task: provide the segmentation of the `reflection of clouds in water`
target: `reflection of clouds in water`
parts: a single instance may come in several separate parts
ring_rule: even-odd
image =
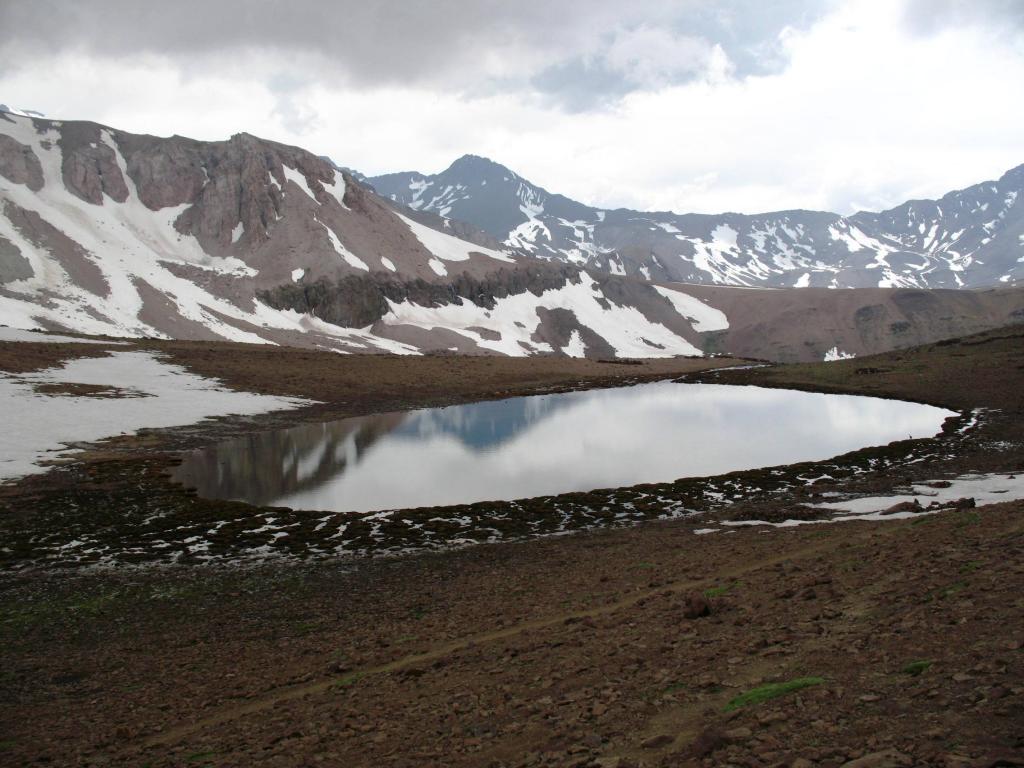
[[[515,400],[454,407],[438,419],[439,412],[418,412],[427,421],[382,437],[368,453],[323,484],[284,496],[277,503],[312,509],[362,510],[441,505],[502,498],[507,499],[725,473],[729,471],[827,458],[868,445],[935,434],[950,412],[928,406],[869,398],[741,387],[663,383],[638,387],[551,396]],[[490,422],[503,441],[482,440]]]

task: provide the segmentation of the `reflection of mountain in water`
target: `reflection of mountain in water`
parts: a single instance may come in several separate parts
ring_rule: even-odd
[[[434,436],[452,436],[476,451],[492,450],[530,428],[540,421],[566,409],[573,407],[586,399],[583,393],[526,397],[411,412],[407,419],[392,433],[397,437],[424,438]]]
[[[175,473],[174,480],[196,489],[202,497],[243,500],[260,505],[271,505],[281,498],[319,487],[357,464],[379,440],[387,436],[408,440],[422,440],[437,436],[452,436],[475,451],[493,450],[543,419],[583,401],[584,395],[559,395],[518,398],[402,413],[389,413],[303,426],[245,437],[196,452],[187,458]]]
[[[243,500],[260,505],[269,505],[284,496],[319,486],[357,463],[372,445],[399,426],[405,417],[405,413],[389,413],[304,426],[254,435],[224,443],[197,452],[186,458],[174,475],[175,480],[197,490],[202,497]]]

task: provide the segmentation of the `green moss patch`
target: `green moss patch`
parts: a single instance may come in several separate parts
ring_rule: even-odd
[[[740,585],[740,581],[735,581],[730,584],[707,589],[703,591],[704,596],[710,598],[722,596]]]
[[[753,689],[732,699],[725,707],[726,713],[743,707],[757,704],[806,688],[819,685],[825,682],[824,678],[818,677],[805,677],[783,682],[766,684]]]
[[[934,663],[929,660],[917,660],[906,665],[901,669],[901,673],[913,676],[918,676],[928,669]]]

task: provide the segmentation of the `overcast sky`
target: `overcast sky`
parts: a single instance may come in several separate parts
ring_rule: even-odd
[[[0,10],[0,102],[66,119],[89,119],[134,132],[222,139],[241,131],[301,146],[371,175],[400,170],[438,172],[465,152],[488,156],[548,189],[597,206],[708,212],[806,208],[835,210],[878,209],[997,177],[1024,159],[1024,0],[632,0],[175,0],[1,0]]]

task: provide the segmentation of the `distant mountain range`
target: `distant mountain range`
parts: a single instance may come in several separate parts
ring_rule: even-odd
[[[859,288],[865,287],[969,288],[1014,284],[1024,277],[1024,165],[1010,170],[997,181],[987,181],[933,200],[914,200],[882,213],[859,212],[848,217],[826,212],[796,210],[750,215],[727,213],[713,215],[597,209],[543,189],[501,165],[483,157],[464,155],[440,174],[394,173],[366,179],[381,195],[416,210],[427,211],[480,228],[504,244],[534,256],[647,280],[742,286]]]
[[[363,178],[307,151],[245,134],[211,142],[133,134],[90,122],[52,120],[0,111],[0,325],[118,336],[227,340],[362,352],[569,355],[604,359],[729,353],[783,360],[810,360],[881,351],[1024,321],[1024,289],[1008,286],[982,291],[876,288],[845,292],[820,288],[755,289],[671,282],[684,274],[710,278],[699,264],[727,268],[750,233],[762,232],[764,250],[787,242],[794,265],[804,249],[794,244],[811,225],[780,218],[771,238],[756,217],[683,217],[590,209],[533,187],[499,165],[467,157],[449,169],[450,183],[419,176],[372,180],[373,186],[404,188],[409,205],[377,195]],[[1019,206],[1007,205],[1002,181],[978,191],[989,199],[990,242],[1006,242],[1012,221],[1019,228]],[[822,218],[817,230],[840,232],[839,250],[857,247],[868,234],[838,216],[807,214]],[[931,240],[965,243],[975,235],[935,229]],[[663,241],[704,254],[704,260],[659,249]],[[717,275],[721,281],[756,274],[750,265]],[[962,255],[963,278],[979,268],[980,257]],[[888,253],[886,264],[862,269],[876,276],[891,269],[897,258]],[[783,284],[819,282],[788,271]],[[690,220],[704,222],[707,241],[695,233]],[[609,251],[612,235],[623,242]],[[915,206],[910,218],[929,211]],[[855,272],[829,272],[830,279]]]

